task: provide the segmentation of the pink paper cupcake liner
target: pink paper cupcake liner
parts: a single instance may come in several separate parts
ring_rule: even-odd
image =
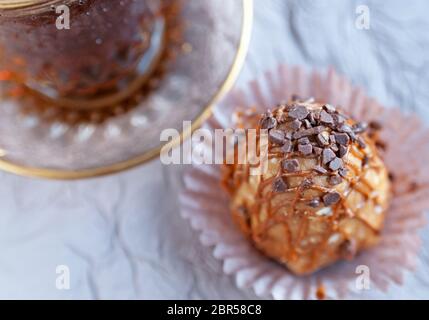
[[[237,286],[244,289],[253,289],[257,296],[279,299],[314,299],[323,286],[325,298],[347,298],[351,292],[356,292],[357,267],[361,265],[368,266],[370,271],[370,290],[379,290],[386,293],[391,283],[402,285],[406,270],[412,271],[415,266],[421,242],[417,230],[425,225],[424,210],[429,208],[429,170],[425,169],[429,161],[429,131],[415,115],[406,115],[397,108],[386,108],[364,94],[362,90],[351,85],[351,83],[331,69],[324,73],[315,72],[307,73],[301,68],[282,65],[272,72],[266,72],[262,79],[251,81],[247,88],[231,92],[221,105],[216,106],[212,117],[205,123],[204,127],[210,129],[234,127],[234,112],[254,108],[260,113],[295,94],[304,97],[313,97],[318,100],[340,106],[348,113],[360,121],[376,120],[382,124],[381,138],[387,143],[382,155],[392,176],[393,198],[390,209],[387,214],[381,241],[379,245],[362,253],[351,262],[339,262],[310,276],[302,277],[293,275],[284,267],[270,260],[261,254],[247,241],[234,224],[229,209],[229,197],[220,187],[221,169],[219,165],[194,165],[183,175],[184,189],[180,196],[181,215],[190,222],[192,227],[200,232],[201,244],[213,248],[213,256],[223,262],[223,271],[235,278]]]

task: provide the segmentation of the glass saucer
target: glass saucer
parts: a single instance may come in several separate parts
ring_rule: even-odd
[[[160,140],[162,130],[168,128],[175,129],[182,133],[182,137],[191,133],[182,131],[184,120],[191,120],[193,131],[210,115],[211,106],[231,88],[243,64],[250,38],[252,19],[252,0],[220,0],[200,1],[184,0],[184,6],[180,18],[184,23],[183,33],[178,50],[163,71],[163,76],[151,78],[139,94],[138,91],[126,101],[108,110],[86,114],[85,121],[80,122],[78,113],[59,107],[53,109],[48,100],[34,112],[33,98],[19,99],[3,94],[11,84],[0,80],[0,169],[23,175],[59,179],[75,179],[93,177],[118,172],[146,162],[158,156],[163,144]],[[174,144],[181,143],[179,138],[168,143]],[[147,86],[153,89],[147,95]]]

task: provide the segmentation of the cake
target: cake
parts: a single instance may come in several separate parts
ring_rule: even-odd
[[[328,104],[305,100],[294,99],[280,105],[262,115],[256,114],[244,120],[247,127],[257,129],[259,140],[264,132],[268,136],[267,151],[267,169],[258,175],[249,174],[250,164],[224,164],[223,183],[231,197],[231,210],[233,219],[239,228],[252,244],[265,255],[283,264],[292,272],[299,275],[310,274],[341,259],[351,260],[361,251],[371,247],[378,243],[390,197],[390,188],[388,172],[378,153],[375,140],[368,131],[377,126],[356,121],[342,113],[340,109]],[[262,148],[263,144],[259,142],[258,147]]]

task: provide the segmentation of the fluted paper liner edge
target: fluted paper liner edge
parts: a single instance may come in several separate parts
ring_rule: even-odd
[[[392,183],[393,197],[379,245],[360,254],[352,262],[339,262],[310,276],[302,277],[293,275],[284,267],[270,260],[261,254],[247,241],[234,224],[229,209],[229,199],[227,194],[220,190],[220,165],[194,165],[183,175],[184,189],[180,196],[181,215],[190,222],[192,227],[200,232],[200,239],[202,244],[213,248],[213,256],[223,262],[223,272],[234,277],[238,287],[245,289],[253,289],[257,296],[279,299],[316,299],[316,291],[322,287],[327,298],[347,298],[351,292],[357,293],[362,289],[357,282],[362,271],[367,268],[369,272],[369,290],[379,290],[386,293],[391,283],[402,285],[406,271],[412,271],[415,266],[421,241],[417,231],[425,224],[424,210],[429,208],[429,170],[425,169],[429,161],[429,131],[415,115],[406,115],[397,108],[385,108],[373,99],[367,97],[361,89],[354,87],[351,83],[331,69],[324,73],[316,71],[309,73],[302,68],[281,65],[274,71],[265,73],[261,79],[251,81],[246,89],[232,91],[223,102],[215,108],[213,115],[203,126],[209,129],[234,127],[232,114],[238,110],[242,111],[253,107],[262,112],[294,94],[304,97],[310,97],[339,106],[358,121],[367,121],[376,120],[382,124],[381,138],[388,144],[382,156],[389,170],[394,176]]]

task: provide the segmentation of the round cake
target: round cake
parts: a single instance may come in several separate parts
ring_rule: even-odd
[[[224,166],[224,177],[223,181],[231,196],[231,209],[233,217],[240,229],[261,252],[285,265],[295,274],[309,274],[340,259],[351,259],[360,251],[374,245],[378,242],[390,196],[390,189],[388,173],[377,152],[375,140],[368,132],[368,127],[366,123],[357,122],[340,112],[340,110],[328,104],[317,103],[312,100],[301,101],[296,99],[281,104],[273,110],[261,115],[255,115],[245,120],[245,126],[257,129],[260,141],[264,131],[267,136],[267,169],[260,174],[254,175],[249,173],[250,164],[240,164],[236,163]],[[257,147],[261,148],[264,144],[259,142]]]

